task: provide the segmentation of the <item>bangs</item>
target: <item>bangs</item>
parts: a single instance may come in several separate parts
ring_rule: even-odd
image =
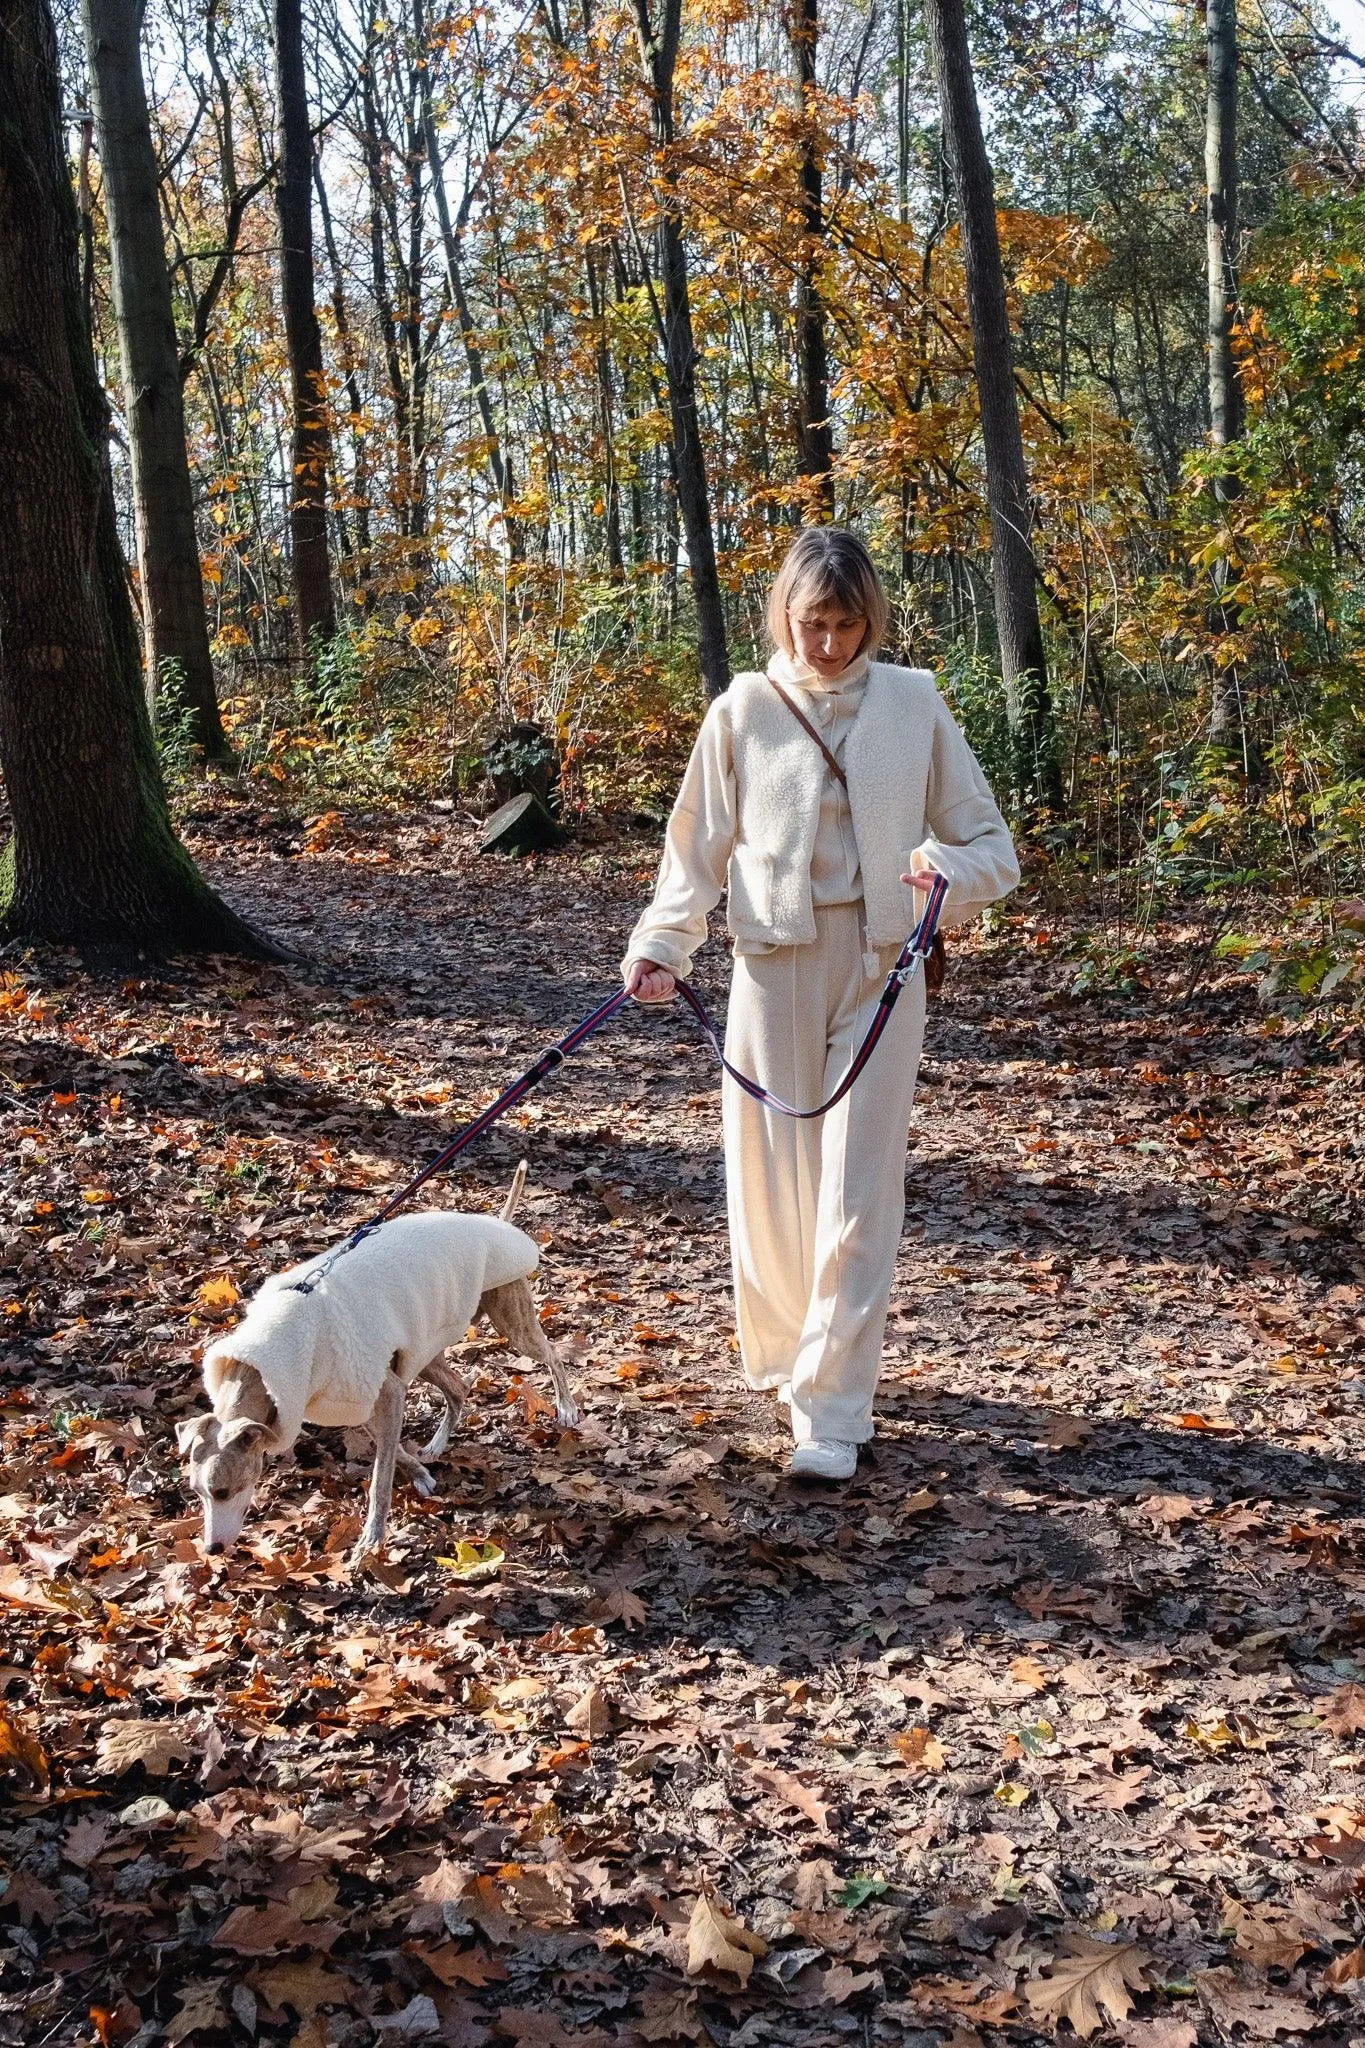
[[[884,638],[889,618],[889,605],[874,563],[861,538],[845,529],[821,526],[805,528],[794,540],[777,573],[768,601],[767,624],[773,645],[791,655],[793,648],[788,613],[797,606],[837,605],[850,616],[863,618],[867,625],[860,652],[876,651]]]

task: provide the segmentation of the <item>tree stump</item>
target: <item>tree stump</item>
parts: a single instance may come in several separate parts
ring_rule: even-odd
[[[525,792],[503,805],[488,819],[478,842],[479,852],[496,852],[511,855],[523,855],[558,846],[564,836],[546,807],[533,792]]]

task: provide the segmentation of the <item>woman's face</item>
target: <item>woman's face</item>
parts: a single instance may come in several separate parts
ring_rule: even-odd
[[[831,680],[848,668],[858,654],[867,630],[867,621],[863,615],[849,612],[836,602],[798,602],[788,609],[788,620],[795,654],[799,662],[825,680]]]

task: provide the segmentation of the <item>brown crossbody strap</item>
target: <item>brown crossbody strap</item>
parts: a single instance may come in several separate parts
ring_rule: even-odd
[[[767,679],[778,696],[820,749],[830,770],[847,793],[848,787],[847,776],[842,766],[815,726],[806,716],[791,696],[772,676],[768,675]],[[942,936],[936,933],[929,956],[925,960],[925,979],[927,991],[935,995],[942,986],[946,972],[946,951]]]
[[[847,777],[842,766],[815,726],[806,716],[786,690],[770,675],[768,679],[771,685],[788,709],[818,746],[830,770],[844,789],[848,789]]]

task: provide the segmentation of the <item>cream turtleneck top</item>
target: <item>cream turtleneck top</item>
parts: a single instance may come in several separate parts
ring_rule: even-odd
[[[824,763],[819,819],[811,860],[812,908],[830,907],[861,901],[864,889],[847,790]],[[867,655],[861,655],[840,675],[827,682],[781,651],[770,660],[767,672],[797,701],[841,766],[845,745],[865,696],[868,667]]]

